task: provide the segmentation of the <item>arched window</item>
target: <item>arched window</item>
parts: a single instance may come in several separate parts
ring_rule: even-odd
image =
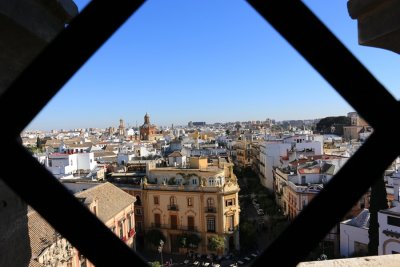
[[[136,200],[135,204],[138,206],[141,206],[141,200],[139,195],[136,195]]]

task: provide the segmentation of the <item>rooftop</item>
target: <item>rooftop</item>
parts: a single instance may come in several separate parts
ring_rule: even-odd
[[[106,222],[115,216],[119,212],[134,202],[136,198],[123,191],[117,187],[112,184],[107,182],[75,194],[76,197],[82,198],[86,198],[86,202],[91,202],[95,199],[99,200],[98,201],[98,213],[97,215],[101,221]]]
[[[369,210],[367,209],[365,209],[362,211],[355,217],[354,218],[347,221],[344,223],[346,224],[357,227],[362,228],[369,228],[370,214]]]

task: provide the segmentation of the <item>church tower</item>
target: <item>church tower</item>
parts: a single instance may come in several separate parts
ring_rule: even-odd
[[[144,117],[144,124],[150,124],[150,117],[146,111],[146,113]]]
[[[119,135],[119,137],[125,137],[126,135],[126,131],[123,119],[120,119],[120,123],[118,131]]]
[[[147,111],[144,117],[144,123],[140,128],[140,140],[147,140],[145,141],[153,140],[156,133],[156,126],[151,124],[150,121],[150,117]]]

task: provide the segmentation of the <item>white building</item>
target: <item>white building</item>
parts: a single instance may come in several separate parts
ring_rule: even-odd
[[[54,153],[49,155],[46,166],[51,173],[58,178],[72,178],[74,173],[76,173],[81,170],[85,172],[89,172],[95,169],[98,163],[94,159],[94,153],[92,152],[90,153],[64,154],[65,153]]]
[[[139,136],[140,135],[139,131],[136,131],[132,128],[131,128],[127,130],[127,136],[136,136],[134,135]]]
[[[137,157],[142,157],[155,156],[159,154],[159,153],[155,148],[148,146],[137,146],[139,147],[135,147],[135,153]]]
[[[319,135],[295,135],[278,140],[266,141],[260,145],[260,163],[261,181],[262,185],[272,191],[273,189],[273,168],[281,166],[283,160],[288,160],[291,155],[295,157],[293,160],[298,157],[313,155],[323,155],[323,137]]]
[[[362,256],[367,255],[368,249],[369,237],[368,233],[369,225],[370,214],[368,209],[364,209],[360,214],[352,219],[347,220],[340,223],[340,256],[345,257]]]
[[[272,142],[268,141],[260,145],[260,162],[261,184],[265,187],[272,191],[273,189],[273,167],[277,167],[281,165],[280,158],[287,155],[287,151],[291,148],[291,144],[287,143],[281,143],[281,141],[277,141]]]
[[[117,162],[120,166],[121,164],[123,165],[129,162],[130,161],[135,160],[133,159],[137,156],[134,155],[136,154],[132,152],[130,153],[118,153],[117,158]]]
[[[400,205],[389,209],[378,211],[379,235],[379,242],[378,253],[379,255],[392,254],[396,254],[400,253]]]
[[[37,159],[40,164],[45,165],[46,165],[47,157],[45,153],[36,153],[32,156]]]
[[[392,254],[396,254],[400,253],[400,212],[399,195],[400,177],[400,173],[395,172],[392,177],[394,193],[394,199],[393,203],[395,207],[384,210],[378,211],[379,235],[379,242],[378,253],[379,255]]]
[[[180,167],[185,167],[186,165],[186,156],[181,153],[178,151],[174,151],[174,152],[168,155],[168,162],[169,166]]]

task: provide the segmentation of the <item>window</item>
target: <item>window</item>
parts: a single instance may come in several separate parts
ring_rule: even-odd
[[[175,196],[171,196],[170,199],[170,204],[171,206],[175,206],[177,202],[176,199],[176,197]]]
[[[118,224],[119,230],[119,237],[122,239],[124,235],[123,234],[123,223],[121,220]]]
[[[128,230],[129,232],[132,228],[132,217],[129,213],[127,216],[128,226]]]
[[[192,197],[188,197],[187,200],[187,206],[189,206],[189,207],[193,206],[193,198]]]
[[[400,227],[400,218],[391,216],[388,216],[387,219],[387,223],[390,225],[396,226]]]
[[[209,186],[214,186],[215,180],[213,178],[209,178],[208,182],[209,184]]]
[[[177,215],[171,215],[170,218],[171,225],[171,229],[177,229],[178,224]]]
[[[214,207],[214,199],[212,198],[208,198],[207,201],[207,207],[210,208]]]
[[[135,211],[136,215],[141,215],[142,213],[141,212],[141,208],[137,208],[135,209],[136,213]]]
[[[228,216],[227,217],[227,223],[228,231],[233,231],[234,229],[234,216],[232,215]]]
[[[207,232],[215,232],[215,217],[207,217]]]
[[[235,199],[228,199],[225,201],[225,205],[226,207],[235,205]]]
[[[192,180],[192,185],[197,185],[197,179],[195,178],[193,179]]]
[[[136,200],[135,205],[137,206],[141,206],[141,199],[139,195],[136,195]]]
[[[153,198],[154,202],[155,205],[159,205],[159,197],[158,196],[154,196]]]

